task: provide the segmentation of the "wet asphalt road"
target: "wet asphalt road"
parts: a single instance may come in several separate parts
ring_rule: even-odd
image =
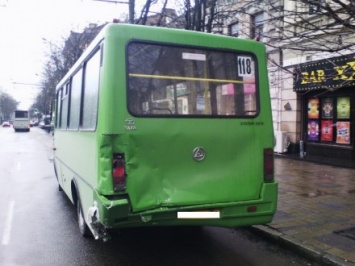
[[[74,208],[63,192],[59,192],[52,165],[52,136],[38,128],[34,128],[28,133],[14,133],[13,128],[0,128],[0,238],[1,242],[0,251],[0,266],[6,266],[29,265],[33,266],[50,265],[226,265],[314,265],[281,248],[268,243],[244,229],[232,229],[207,227],[201,228],[142,228],[130,229],[114,233],[112,240],[106,243],[81,237],[76,224],[76,213]]]

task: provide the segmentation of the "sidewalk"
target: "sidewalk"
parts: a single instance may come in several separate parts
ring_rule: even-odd
[[[279,187],[278,209],[273,221],[269,225],[253,226],[253,230],[301,253],[324,265],[355,265],[355,169],[338,167],[282,157],[275,156],[275,174]]]

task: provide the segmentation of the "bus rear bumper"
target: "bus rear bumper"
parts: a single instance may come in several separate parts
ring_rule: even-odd
[[[260,198],[256,200],[201,205],[180,207],[181,208],[169,207],[161,207],[147,211],[134,213],[130,212],[130,208],[129,201],[125,199],[115,200],[109,200],[103,196],[97,197],[99,215],[97,217],[105,228],[110,229],[129,227],[152,226],[208,226],[233,227],[237,227],[268,223],[272,221],[277,205],[277,195],[278,183],[264,183],[261,190]]]

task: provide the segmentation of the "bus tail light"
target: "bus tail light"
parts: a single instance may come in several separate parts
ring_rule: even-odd
[[[273,149],[271,148],[267,148],[265,149],[264,150],[264,181],[267,182],[273,182],[274,178],[274,164]]]
[[[124,154],[118,153],[120,154],[115,154],[113,155],[112,166],[112,174],[114,189],[116,191],[124,191],[126,188],[126,174],[125,165]]]

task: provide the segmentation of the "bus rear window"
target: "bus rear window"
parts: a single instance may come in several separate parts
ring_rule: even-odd
[[[15,111],[15,118],[26,118],[30,117],[28,115],[28,111],[17,111],[19,110]]]
[[[195,116],[222,117],[253,117],[258,114],[257,83],[256,71],[257,65],[255,58],[252,54],[235,52],[198,49],[188,47],[179,47],[137,42],[133,42],[128,45],[128,104],[129,112],[135,116]]]

